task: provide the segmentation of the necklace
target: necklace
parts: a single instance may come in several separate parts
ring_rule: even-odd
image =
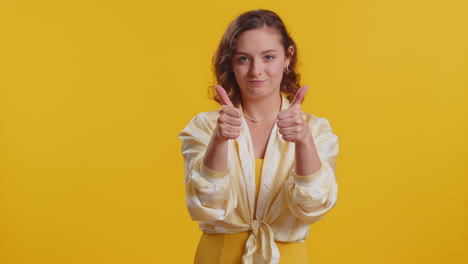
[[[278,116],[276,115],[280,112],[276,112],[278,113],[275,113],[268,117],[263,119],[255,119],[246,115],[247,114],[243,114],[243,116],[252,121],[256,123],[262,122],[273,118],[273,117]]]

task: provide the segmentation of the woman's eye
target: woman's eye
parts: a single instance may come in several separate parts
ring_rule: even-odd
[[[241,58],[240,56],[238,60],[241,62],[244,62],[248,60],[249,59],[245,56],[241,56]]]
[[[264,57],[268,60],[274,59],[275,57],[271,55],[267,55]]]

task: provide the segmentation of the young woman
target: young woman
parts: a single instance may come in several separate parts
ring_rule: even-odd
[[[219,85],[215,87],[217,94],[214,99],[223,105],[220,110],[200,113],[179,133],[185,165],[186,202],[193,221],[198,221],[203,232],[196,254],[195,263],[242,263],[246,264],[277,263],[308,263],[305,240],[309,235],[309,225],[320,219],[337,203],[337,185],[335,177],[335,163],[338,153],[338,137],[334,135],[327,119],[314,116],[301,110],[301,103],[308,88],[304,86],[300,89],[299,76],[296,68],[297,48],[278,15],[269,10],[253,10],[240,15],[229,25],[214,56],[214,70]]]

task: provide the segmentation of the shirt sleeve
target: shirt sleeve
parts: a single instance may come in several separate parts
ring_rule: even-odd
[[[293,169],[285,185],[286,197],[289,209],[294,215],[306,223],[311,224],[321,219],[330,209],[336,205],[338,186],[335,176],[336,159],[338,154],[338,137],[333,134],[330,124],[326,118],[321,118],[317,127],[314,140],[321,163],[321,168],[316,172],[310,175],[304,176],[297,175]]]
[[[186,202],[189,213],[193,221],[215,221],[224,220],[227,215],[234,209],[237,202],[230,186],[229,168],[223,172],[213,171],[204,164],[203,158],[210,140],[214,127],[206,118],[198,115],[188,124],[186,128],[179,133],[179,137],[182,142],[182,152],[184,160],[185,174]]]

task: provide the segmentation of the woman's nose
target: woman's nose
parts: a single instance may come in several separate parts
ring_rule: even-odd
[[[257,76],[262,74],[263,70],[263,63],[261,61],[257,60],[253,60],[253,62],[251,64],[250,71],[252,75]]]

